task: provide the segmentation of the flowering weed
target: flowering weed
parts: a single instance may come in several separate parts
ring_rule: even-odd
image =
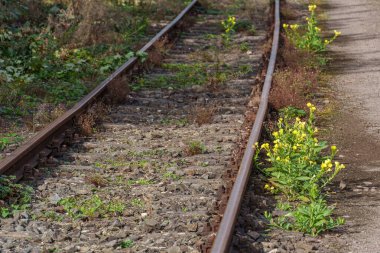
[[[318,26],[318,22],[315,11],[317,6],[314,4],[308,6],[310,14],[306,19],[307,23],[306,25],[292,24],[291,25],[287,24],[283,24],[283,28],[284,28],[287,36],[293,43],[297,48],[303,49],[315,53],[322,52],[326,50],[326,46],[334,41],[342,32],[334,31],[334,36],[329,39],[323,39],[321,35],[321,30]]]
[[[224,29],[224,33],[222,34],[223,44],[227,46],[230,44],[232,35],[235,31],[236,22],[236,18],[233,16],[229,16],[228,19],[222,21],[221,23]]]
[[[337,152],[337,146],[331,146],[328,155],[323,156],[322,151],[328,148],[327,143],[316,138],[318,131],[314,124],[316,107],[308,102],[309,116],[306,121],[302,121],[299,117],[304,115],[304,112],[291,107],[286,108],[282,111],[283,115],[278,121],[277,126],[279,130],[272,133],[273,139],[273,144],[265,143],[261,145],[261,150],[265,151],[270,167],[264,170],[268,177],[268,184],[264,187],[273,193],[281,193],[287,200],[291,204],[287,205],[281,204],[282,210],[289,212],[285,216],[274,219],[271,215],[267,214],[267,218],[271,221],[271,224],[280,227],[309,233],[314,236],[327,229],[330,229],[343,223],[343,219],[333,220],[331,217],[333,208],[328,206],[323,195],[323,188],[334,179],[334,178],[345,166],[333,160]]]

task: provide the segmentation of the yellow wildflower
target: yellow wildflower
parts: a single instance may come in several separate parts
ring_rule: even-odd
[[[286,29],[290,26],[288,24],[284,23],[283,26],[284,29]]]
[[[309,102],[307,104],[308,109],[309,107],[310,109],[313,105]]]
[[[315,27],[315,29],[318,33],[319,32],[322,30],[318,27]]]
[[[293,30],[297,30],[299,27],[299,25],[297,24],[292,24],[294,25],[290,25],[290,28]]]
[[[331,151],[333,152],[337,151],[337,147],[334,145],[332,146],[331,147]]]
[[[279,134],[277,133],[279,132],[274,132],[272,133],[275,138],[277,138]]]
[[[313,5],[309,5],[308,8],[310,12],[314,11],[317,7],[314,3]]]
[[[340,34],[342,33],[336,30],[334,30],[335,37],[336,36],[342,35]]]
[[[324,42],[325,44],[326,45],[330,43],[329,40],[326,39]]]

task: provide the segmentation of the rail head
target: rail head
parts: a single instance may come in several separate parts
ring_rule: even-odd
[[[252,128],[238,173],[234,184],[221,222],[211,251],[213,253],[224,253],[230,251],[231,241],[237,217],[238,216],[242,200],[249,178],[253,161],[253,157],[255,152],[254,144],[259,140],[263,123],[267,112],[269,96],[274,71],[276,62],[278,48],[279,46],[280,22],[280,0],[275,0],[275,16],[273,37],[271,53],[266,75],[262,91],[260,104],[253,127]]]
[[[13,174],[18,170],[28,163],[32,156],[32,153],[37,154],[45,146],[50,142],[54,135],[62,132],[74,119],[77,116],[92,104],[106,89],[113,81],[127,71],[133,68],[138,62],[138,57],[132,57],[89,93],[64,114],[48,125],[39,132],[31,139],[17,149],[9,156],[0,161],[0,175],[7,174]],[[145,45],[137,52],[146,52],[152,48],[154,44],[175,27],[193,8],[198,2],[198,0],[192,0],[182,12],[166,26]]]

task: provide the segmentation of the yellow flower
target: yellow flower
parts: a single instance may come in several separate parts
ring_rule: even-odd
[[[314,129],[314,133],[318,133],[319,129],[317,127]]]
[[[322,30],[318,27],[315,27],[315,29],[318,33],[319,32]]]
[[[324,42],[326,45],[330,43],[329,40],[326,39]]]
[[[281,160],[279,156],[278,158],[277,156],[276,161],[280,161]]]
[[[336,36],[342,35],[340,34],[342,33],[336,30],[334,30],[335,37]]]
[[[296,151],[297,150],[297,146],[293,146],[293,150]]]
[[[307,104],[308,109],[309,107],[310,109],[313,105],[309,102]]]
[[[311,106],[313,107],[310,107],[310,111],[312,112],[316,111],[316,107],[315,106]]]
[[[288,24],[284,23],[283,26],[284,29],[286,29],[290,26]]]
[[[293,30],[297,30],[299,27],[299,25],[297,24],[292,24],[294,25],[290,25],[290,28]]]
[[[269,189],[270,188],[269,184],[265,184],[264,189]]]
[[[333,152],[337,151],[337,147],[334,145],[332,146],[331,147],[331,151]]]
[[[267,143],[265,143],[261,145],[261,149],[267,149],[268,151],[269,147],[269,144]]]
[[[313,5],[309,5],[308,8],[310,12],[314,11],[317,7],[315,4]]]
[[[277,133],[279,132],[274,132],[272,133],[275,138],[277,138],[279,134]]]

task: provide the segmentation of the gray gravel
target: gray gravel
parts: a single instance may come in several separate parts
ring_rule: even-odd
[[[81,143],[72,147],[59,160],[60,165],[55,168],[40,168],[35,174],[44,174],[37,181],[31,210],[7,219],[0,220],[0,252],[169,252],[173,253],[186,252],[199,252],[200,247],[211,235],[207,226],[216,214],[217,194],[227,183],[222,176],[233,167],[232,160],[235,154],[235,150],[240,141],[246,108],[254,85],[256,73],[261,61],[261,46],[265,40],[265,30],[259,27],[255,36],[237,35],[237,40],[246,42],[250,49],[248,52],[242,52],[237,45],[221,55],[223,60],[237,70],[240,65],[250,63],[253,67],[253,71],[215,89],[195,86],[180,90],[146,90],[132,93],[125,104],[112,108],[102,126],[94,136],[81,139]],[[199,59],[196,53],[206,49],[210,42],[204,37],[209,33],[219,33],[222,16],[210,15],[199,18],[197,23],[183,37],[172,50],[168,62],[175,62],[189,63]],[[94,213],[90,218],[72,219],[59,202],[71,196],[81,200],[94,198],[96,195],[105,203],[113,202],[125,204],[122,212]],[[180,123],[185,119],[192,119],[197,107],[215,109],[209,124],[198,125],[190,121],[186,124]],[[189,141],[199,141],[205,146],[201,154],[190,154],[187,150]],[[159,68],[154,68],[148,76],[153,77],[167,73]],[[200,43],[194,43],[195,39],[200,39]],[[205,26],[209,27],[206,31],[201,28]]]

